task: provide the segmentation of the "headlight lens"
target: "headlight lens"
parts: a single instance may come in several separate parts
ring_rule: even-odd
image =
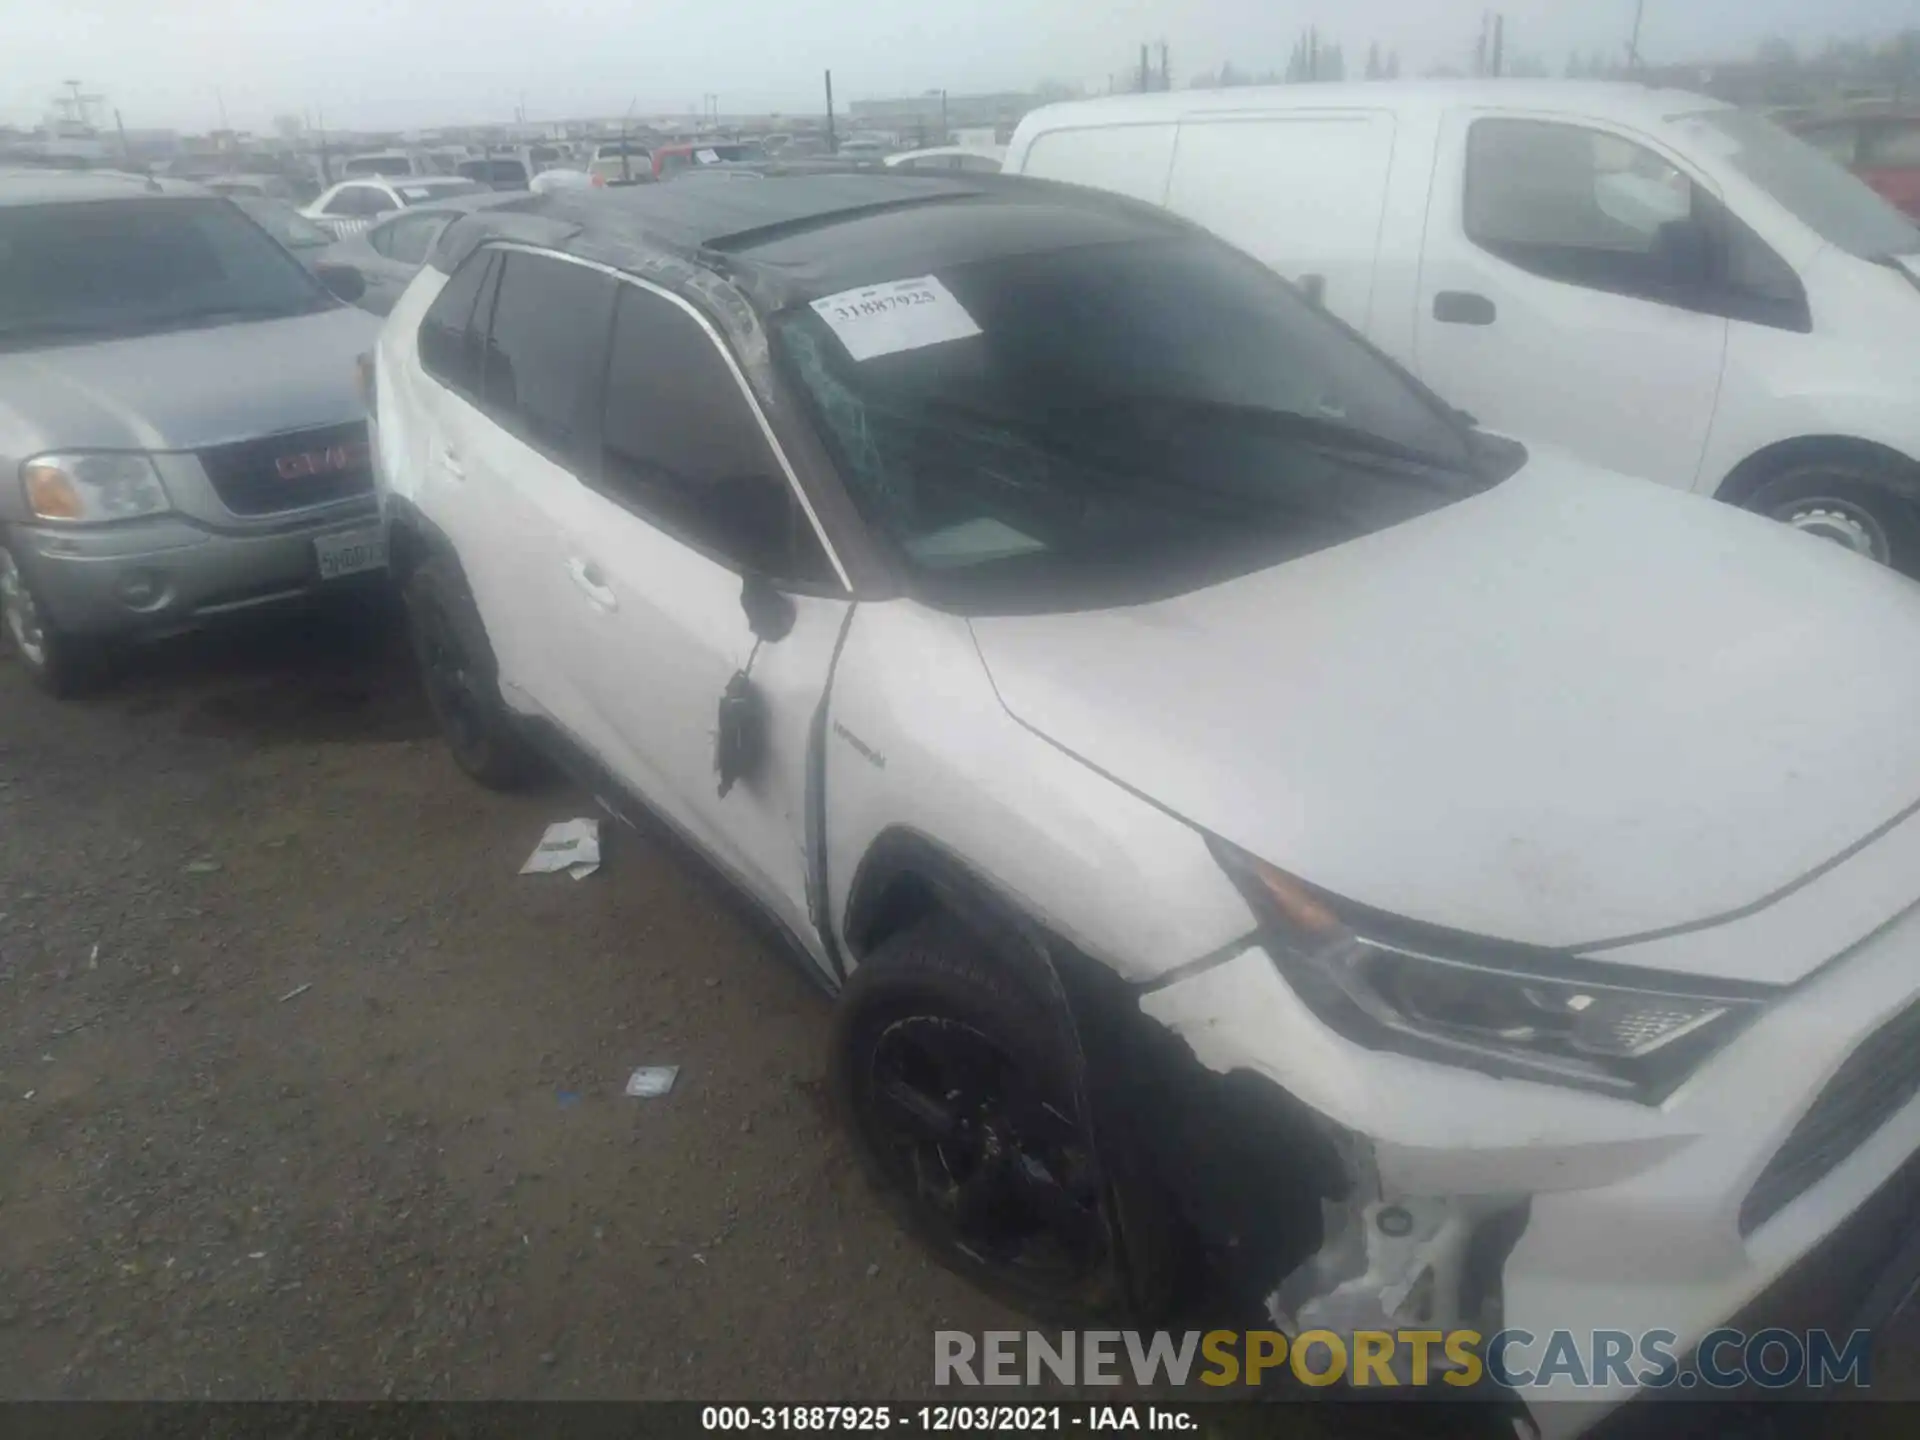
[[[40,455],[22,465],[21,476],[29,508],[39,519],[75,523],[100,523],[162,513],[170,509],[170,501],[152,460],[144,454],[101,452]]]
[[[1267,946],[1293,988],[1324,1021],[1356,1042],[1502,1075],[1588,1088],[1656,1104],[1744,1025],[1766,1001],[1758,987],[1735,989],[1606,966],[1549,951],[1521,955],[1522,947],[1487,942],[1488,957],[1457,953],[1454,946],[1413,946],[1397,936],[1374,938],[1297,879],[1215,841],[1215,851],[1266,920]]]

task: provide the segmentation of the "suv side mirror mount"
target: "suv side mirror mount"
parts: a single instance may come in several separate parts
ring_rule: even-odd
[[[778,590],[764,574],[749,569],[742,578],[741,603],[751,631],[758,641],[772,643],[781,640],[790,632],[795,620],[795,607],[791,598]]]

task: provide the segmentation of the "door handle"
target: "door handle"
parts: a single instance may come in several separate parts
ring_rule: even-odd
[[[1438,322],[1483,326],[1495,323],[1496,307],[1490,299],[1477,293],[1461,291],[1439,291],[1434,295],[1432,314]]]
[[[566,564],[568,572],[576,586],[598,607],[607,611],[618,610],[618,601],[615,592],[607,585],[600,569],[593,562],[576,558],[569,558]]]

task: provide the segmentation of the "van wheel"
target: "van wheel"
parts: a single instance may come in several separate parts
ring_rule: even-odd
[[[84,692],[100,679],[105,669],[105,648],[62,633],[52,626],[8,548],[0,545],[0,630],[31,680],[46,693],[57,698],[71,698]]]
[[[1037,1316],[1064,1322],[1097,1317],[1153,1318],[1167,1307],[1178,1271],[1178,1231],[1158,1193],[1141,1181],[1122,1182],[1096,1159],[1091,1133],[1075,1099],[1071,1043],[1053,1006],[1021,983],[985,942],[950,917],[940,913],[885,941],[859,967],[841,995],[833,1031],[830,1067],[834,1092],[866,1175],[901,1223],[944,1264],[1006,1302]]]
[[[1877,464],[1869,458],[1837,457],[1792,463],[1757,485],[1745,498],[1744,506],[1815,537],[1836,543],[1860,555],[1911,574],[1920,573],[1920,526],[1916,526],[1913,477],[1899,475],[1891,464]]]
[[[420,564],[406,581],[404,592],[410,635],[430,705],[456,763],[472,778],[491,789],[519,789],[541,774],[539,759],[500,701],[495,663],[482,621],[463,583],[445,562],[432,558]]]

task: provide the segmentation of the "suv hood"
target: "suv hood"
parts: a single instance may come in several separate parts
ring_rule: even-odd
[[[298,428],[346,422],[364,416],[353,360],[376,341],[381,321],[361,310],[340,307],[305,315],[0,354],[0,456],[18,460],[44,450],[63,448],[186,450]]]
[[[1856,845],[1920,799],[1920,586],[1832,546],[1723,505],[1538,454],[1524,471],[1490,491],[1395,528],[1202,591],[1132,609],[972,620],[979,650],[1005,707],[1024,725],[1177,815],[1336,895],[1407,918],[1517,942],[1569,948],[1712,920],[1769,898]],[[1787,980],[1792,961],[1757,955],[1753,979]]]

